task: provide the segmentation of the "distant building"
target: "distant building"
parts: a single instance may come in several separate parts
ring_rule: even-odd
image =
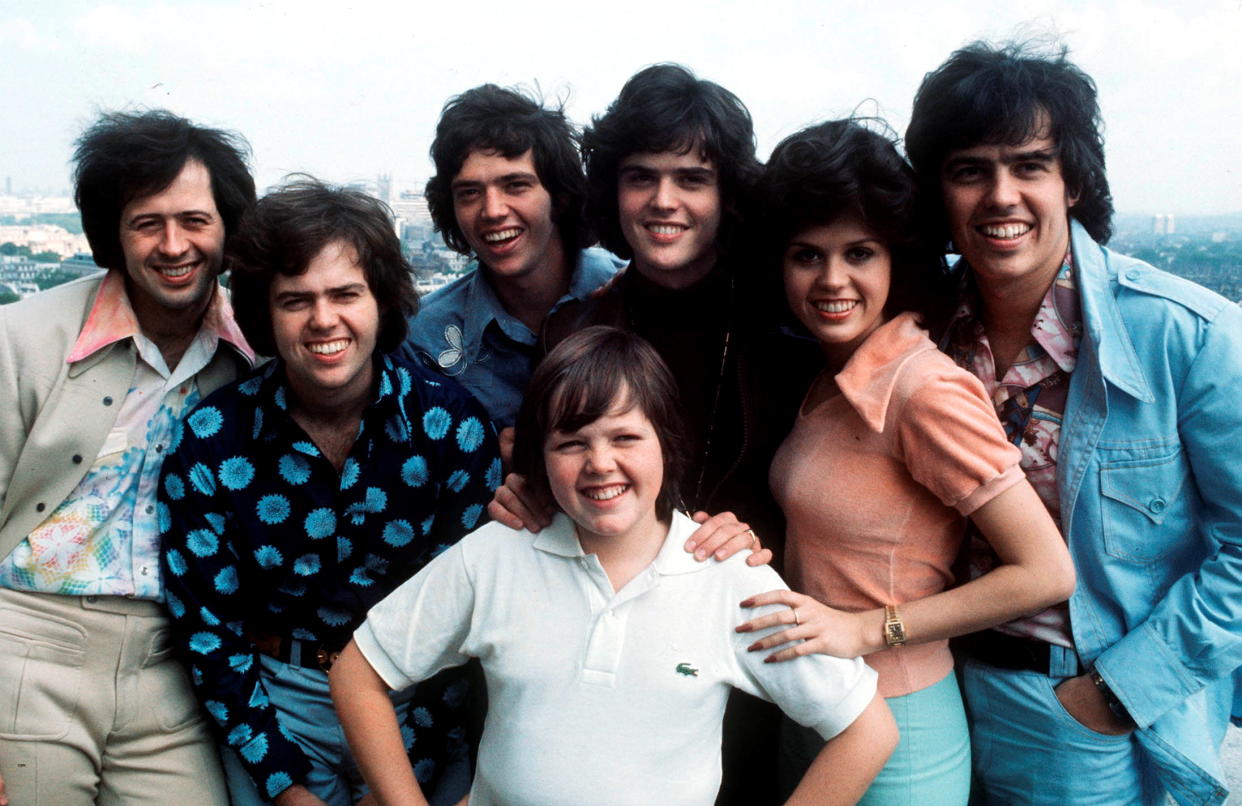
[[[47,268],[49,264],[38,263],[29,257],[17,255],[18,256],[0,256],[0,283],[10,284],[19,283],[33,283],[37,275]]]
[[[1161,213],[1153,216],[1152,233],[1159,235],[1171,235],[1176,233],[1175,217],[1173,213],[1165,214]]]
[[[102,270],[94,261],[91,254],[87,252],[79,252],[64,260],[60,265],[62,271],[79,276],[85,276]]]
[[[32,253],[45,252],[52,252],[62,257],[69,256],[89,248],[87,240],[84,235],[73,234],[59,226],[47,224],[18,224],[16,225],[0,225],[0,243],[12,243],[18,246],[27,246]]]

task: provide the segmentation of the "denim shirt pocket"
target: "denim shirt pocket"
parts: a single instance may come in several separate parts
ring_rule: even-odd
[[[1124,451],[1125,457],[1109,461],[1106,456],[1101,456],[1100,475],[1100,489],[1102,496],[1101,523],[1106,553],[1118,559],[1139,563],[1151,563],[1164,557],[1173,547],[1180,530],[1163,529],[1166,519],[1185,517],[1185,509],[1179,498],[1188,476],[1188,470],[1179,444],[1164,443],[1150,451],[1134,450]]]

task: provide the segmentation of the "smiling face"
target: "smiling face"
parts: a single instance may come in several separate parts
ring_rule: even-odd
[[[1069,248],[1068,212],[1076,200],[1066,185],[1054,140],[1038,135],[1017,146],[1002,144],[983,144],[949,153],[943,163],[941,174],[942,194],[954,243],[970,265],[982,286],[1003,289],[1014,284],[1042,291],[1053,281]]]
[[[702,155],[696,146],[683,154],[672,151],[632,154],[620,161],[618,169],[618,205],[621,231],[632,250],[634,268],[650,281],[667,288],[685,288],[706,276],[715,264],[717,237],[721,219],[722,205],[717,171],[711,160]]]
[[[305,272],[296,276],[274,275],[269,294],[274,341],[279,355],[284,361],[291,392],[299,401],[315,401],[316,406],[348,404],[363,400],[369,395],[373,371],[372,358],[378,336],[380,313],[378,305],[352,247],[339,240],[326,245],[310,262]]]
[[[479,260],[497,279],[521,278],[544,272],[553,278],[559,278],[564,271],[564,255],[559,233],[553,219],[553,200],[539,179],[531,150],[511,159],[496,152],[475,150],[470,153],[450,185],[457,224]]]
[[[798,320],[816,337],[829,360],[836,368],[842,366],[865,339],[884,322],[884,307],[888,299],[892,275],[891,254],[886,244],[855,217],[849,216],[825,225],[811,227],[796,234],[787,245],[783,259],[783,273],[787,302]]]
[[[171,184],[160,192],[132,200],[122,210],[120,222],[120,240],[125,260],[130,300],[141,322],[149,316],[174,316],[197,327],[197,321],[211,300],[222,263],[225,229],[215,203],[209,170],[198,160],[189,160]]]
[[[576,524],[579,538],[586,551],[599,541],[650,538],[659,523],[656,511],[656,502],[663,483],[663,456],[658,436],[646,415],[619,395],[617,404],[597,420],[571,432],[553,431],[544,441],[544,457],[550,489],[558,505]]]

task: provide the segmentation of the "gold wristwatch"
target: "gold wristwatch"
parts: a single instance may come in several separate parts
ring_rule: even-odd
[[[905,626],[895,605],[885,605],[885,619],[883,627],[885,642],[889,647],[905,645],[907,638]]]

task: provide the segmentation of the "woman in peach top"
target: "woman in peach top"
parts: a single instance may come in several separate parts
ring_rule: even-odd
[[[782,141],[767,164],[764,181],[772,256],[780,255],[787,301],[795,317],[821,344],[826,366],[807,393],[797,423],[775,458],[770,482],[788,520],[785,573],[796,593],[778,590],[743,602],[743,606],[781,602],[790,608],[745,623],[740,632],[786,623],[789,628],[753,644],[752,651],[771,651],[774,663],[814,651],[841,657],[866,656],[903,734],[899,746],[862,802],[869,804],[965,804],[970,791],[969,738],[947,638],[1003,623],[1068,598],[1074,583],[1073,567],[1061,535],[1019,467],[1019,450],[1009,442],[980,383],[937,350],[927,331],[950,292],[939,254],[917,238],[914,176],[889,139],[850,119],[813,126]],[[951,589],[953,564],[962,542],[968,516],[1000,556],[1002,564],[975,580]],[[818,749],[817,740],[787,721],[781,749],[794,779]]]

